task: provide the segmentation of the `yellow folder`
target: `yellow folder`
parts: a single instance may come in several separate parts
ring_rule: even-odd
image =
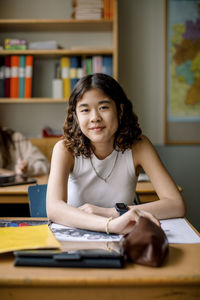
[[[47,224],[43,225],[32,226],[12,227],[4,227],[0,228],[0,253],[19,250],[30,249],[60,249],[61,245],[57,240],[49,228]]]

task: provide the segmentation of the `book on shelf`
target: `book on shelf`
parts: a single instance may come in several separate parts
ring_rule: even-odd
[[[5,97],[5,70],[4,57],[0,57],[0,97]]]
[[[10,87],[10,97],[13,98],[18,98],[19,96],[19,56],[13,55],[11,57],[11,70]]]
[[[112,20],[114,15],[114,0],[103,0],[103,16],[105,20]]]
[[[11,70],[11,57],[7,55],[8,56],[3,57],[5,58],[5,97],[8,97],[6,98],[10,97],[10,86]]]
[[[102,56],[98,55],[94,55],[92,58],[92,69],[93,73],[102,73]]]
[[[31,98],[32,96],[32,84],[33,68],[33,56],[31,55],[27,55],[25,59],[25,80],[24,97],[27,98]]]
[[[67,57],[61,57],[60,61],[61,67],[61,77],[63,81],[63,97],[68,99],[70,96],[70,79],[69,75],[70,61],[69,57],[65,56]]]
[[[55,99],[59,99],[63,98],[63,82],[61,76],[61,67],[59,63],[56,63],[55,68],[55,75],[52,81],[52,97]]]
[[[87,56],[86,59],[86,75],[92,74],[93,73],[92,68],[92,56]]]
[[[25,81],[25,56],[23,55],[21,55],[20,58],[19,74],[19,98],[24,98]]]
[[[113,63],[112,56],[106,55],[104,57],[103,55],[102,68],[102,73],[104,73],[110,76],[114,75],[113,74]]]
[[[6,38],[4,41],[4,46],[5,50],[26,50],[27,48],[27,44],[26,40],[22,39],[14,39]]]
[[[80,56],[71,56],[70,59],[70,74],[69,72],[70,80],[70,93],[71,93],[75,85],[78,81],[83,75],[82,62],[82,57]]]
[[[114,16],[114,0],[109,0],[110,4],[109,2],[109,19],[112,20]]]

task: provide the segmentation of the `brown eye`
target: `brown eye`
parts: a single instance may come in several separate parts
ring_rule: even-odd
[[[109,108],[109,106],[104,106],[106,105],[102,106],[101,105],[100,110],[104,110]]]

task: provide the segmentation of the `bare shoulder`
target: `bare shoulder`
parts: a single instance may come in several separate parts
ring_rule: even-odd
[[[142,135],[140,140],[135,142],[133,146],[132,147],[132,151],[134,159],[135,164],[137,165],[141,165],[142,164],[140,163],[145,161],[143,160],[150,159],[150,157],[157,156],[157,153],[153,145],[149,139],[144,135]]]
[[[53,149],[53,151],[57,153],[58,152],[61,154],[62,153],[66,155],[67,154],[72,155],[71,152],[70,153],[65,145],[63,140],[59,140],[61,141],[58,141],[55,145]]]
[[[139,140],[134,143],[132,148],[134,152],[139,152],[142,150],[146,151],[145,150],[150,148],[152,149],[153,148],[154,150],[154,147],[151,142],[145,135],[141,135],[140,140]]]
[[[57,142],[56,143],[54,146],[54,150],[58,151],[61,150],[59,151],[64,151],[66,148],[64,144],[64,141],[62,140],[60,140]]]
[[[74,161],[73,155],[66,147],[63,140],[59,140],[55,145],[53,149],[53,153],[52,158],[54,161],[56,158],[57,162],[58,160],[62,160],[64,164],[66,162],[69,163],[69,161],[71,166],[72,166]]]

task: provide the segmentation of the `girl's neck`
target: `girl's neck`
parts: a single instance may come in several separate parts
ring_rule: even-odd
[[[94,148],[93,153],[94,151],[95,156],[99,159],[102,160],[104,159],[112,153],[114,149],[113,146],[103,145],[98,145],[93,146]]]

